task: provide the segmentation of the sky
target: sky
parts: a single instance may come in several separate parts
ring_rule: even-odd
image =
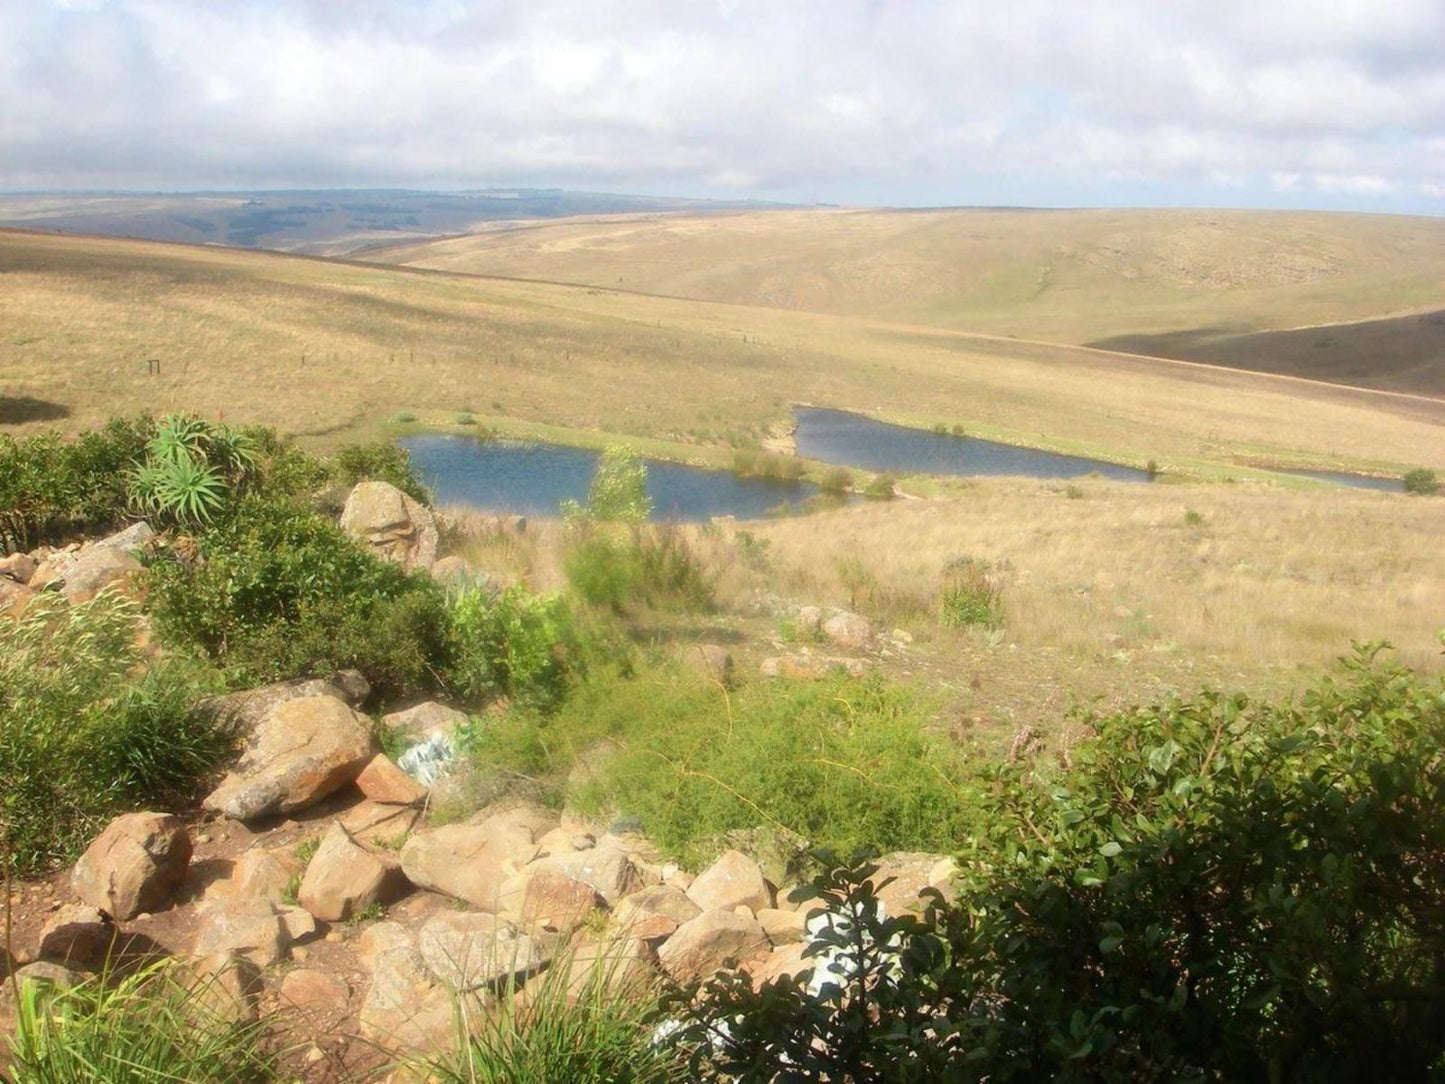
[[[0,189],[129,189],[554,186],[593,191],[874,205],[1261,206],[1445,214],[1445,0],[319,0],[0,0]]]

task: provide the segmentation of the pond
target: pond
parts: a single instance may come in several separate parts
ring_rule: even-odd
[[[1394,477],[1379,477],[1339,472],[1294,469],[1288,470],[1276,469],[1276,473],[1311,478],[1349,487],[1380,491],[1404,493],[1403,479]]]
[[[964,436],[955,436],[879,422],[858,414],[824,408],[798,407],[793,410],[797,424],[795,438],[799,456],[876,471],[971,476],[1025,476],[1039,478],[1071,478],[1091,474],[1129,481],[1149,481],[1146,471],[1090,459],[1025,448]]]
[[[558,445],[480,440],[468,437],[428,435],[404,438],[399,442],[410,452],[415,468],[433,491],[438,504],[459,504],[539,516],[555,516],[564,498],[585,502],[599,455],[597,451]],[[739,477],[727,471],[700,469],[659,461],[648,461],[647,487],[653,501],[653,520],[695,522],[730,514],[742,519],[762,518],[781,505],[798,506],[819,491],[809,483]]]

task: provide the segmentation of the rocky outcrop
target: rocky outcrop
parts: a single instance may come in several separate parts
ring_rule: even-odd
[[[641,885],[640,875],[627,851],[611,839],[604,838],[593,847],[579,851],[560,852],[536,859],[527,869],[530,874],[553,873],[591,887],[610,907]]]
[[[468,721],[465,713],[435,701],[429,701],[404,710],[382,716],[382,726],[412,742],[420,742],[439,734],[449,735]]]
[[[713,910],[704,912],[681,926],[662,946],[658,953],[660,965],[675,982],[685,985],[705,979],[731,962],[743,962],[768,950],[766,934],[756,920],[730,911]]]
[[[539,853],[537,839],[556,824],[556,816],[537,807],[523,806],[482,818],[473,823],[446,826],[412,836],[402,848],[400,858],[404,874],[413,884],[460,899],[483,911],[496,912],[502,909],[504,885]]]
[[[772,894],[757,863],[737,850],[728,850],[693,881],[685,895],[701,910],[733,910],[744,905],[756,914],[759,909],[772,906]]]
[[[340,522],[341,528],[362,542],[381,558],[403,566],[408,571],[430,568],[436,562],[438,537],[434,517],[429,510],[394,486],[383,481],[366,481],[358,484],[348,497]]]
[[[385,1050],[421,1056],[450,1047],[454,1042],[458,1006],[454,994],[429,971],[419,952],[409,942],[389,947],[378,953],[372,963],[372,979],[360,1011],[359,1020],[361,1036]]]
[[[237,765],[204,801],[205,808],[245,822],[269,814],[297,812],[352,781],[373,756],[373,743],[369,720],[332,696],[313,696],[285,701],[270,711],[253,732]]]
[[[318,919],[329,922],[341,921],[358,915],[373,904],[394,897],[404,884],[396,857],[369,849],[357,842],[340,823],[333,823],[307,867],[298,895],[299,904]]]
[[[166,907],[175,889],[185,881],[192,852],[191,842],[182,821],[173,815],[161,813],[133,813],[115,818],[86,850],[74,868],[71,880],[74,891],[82,901],[124,922],[143,912],[153,912]]]
[[[893,852],[876,859],[878,869],[870,881],[878,887],[877,896],[889,915],[899,915],[907,911],[921,910],[924,904],[921,894],[925,889],[937,889],[947,899],[953,899],[952,882],[958,870],[954,859],[941,854],[921,852]]]

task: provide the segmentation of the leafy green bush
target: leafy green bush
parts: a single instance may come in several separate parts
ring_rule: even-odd
[[[869,481],[864,490],[864,494],[867,498],[875,500],[892,500],[896,495],[895,488],[897,483],[893,476],[886,474],[880,474],[875,476]]]
[[[154,421],[144,418],[110,420],[105,426],[67,442],[54,432],[19,440],[0,434],[0,552],[24,551],[44,543],[62,542],[79,533],[100,534],[121,525],[127,516],[126,474],[144,455],[146,444],[156,430]]]
[[[1445,791],[1438,753],[1445,741],[1445,687],[1377,662],[1369,647],[1347,662],[1345,680],[1322,680],[1294,701],[1272,705],[1214,693],[1088,720],[1094,731],[1062,773],[1020,760],[990,771],[988,806],[973,837],[963,835],[956,907],[937,907],[922,924],[881,922],[857,871],[834,873],[819,883],[835,907],[859,915],[868,937],[839,946],[876,977],[820,999],[783,984],[755,994],[737,984],[713,984],[689,1025],[705,1080],[736,1069],[743,1079],[780,1080],[770,1069],[751,1077],[743,1066],[776,1066],[787,1056],[812,1073],[799,1079],[1062,1081],[1211,1080],[1332,1082],[1435,1079],[1445,1058],[1445,937],[1438,917],[1445,892],[1445,824],[1438,815]]]
[[[20,870],[32,870],[67,857],[91,838],[101,821],[119,811],[173,798],[188,799],[198,780],[232,748],[231,736],[190,709],[197,694],[211,687],[203,673],[176,663],[158,663],[139,673],[144,657],[136,642],[140,616],[136,605],[112,591],[104,591],[88,602],[73,604],[50,592],[36,598],[17,622],[0,622],[0,828],[6,852]]]
[[[426,574],[409,574],[371,554],[334,524],[292,500],[250,494],[199,538],[199,559],[159,559],[152,565],[150,602],[160,632],[169,642],[196,648],[222,668],[231,685],[242,686],[355,666],[385,695],[432,690],[451,661],[450,621],[443,590]]]
[[[184,981],[177,965],[161,963],[120,979],[109,975],[88,979],[66,990],[35,981],[22,984],[16,1007],[16,1031],[7,1079],[16,1084],[263,1084],[277,1079],[277,1066],[264,1047],[265,1021],[237,1025],[220,1016],[212,1005],[225,996],[220,989]]]
[[[586,504],[580,506],[573,500],[564,501],[561,508],[563,517],[569,524],[587,523],[636,525],[645,522],[651,514],[653,505],[646,489],[647,466],[628,445],[611,445],[603,451],[593,475]]]
[[[640,526],[625,532],[574,525],[563,563],[572,587],[586,602],[623,614],[640,605],[662,610],[704,611],[713,607],[714,582],[681,530],[672,525]]]
[[[997,628],[1003,623],[1002,588],[995,579],[988,564],[973,558],[963,557],[950,562],[944,571],[944,580],[940,600],[940,620],[946,626]]]
[[[818,483],[819,487],[824,493],[833,494],[841,494],[846,492],[852,487],[853,477],[849,471],[840,467],[833,467],[824,472]]]
[[[451,619],[456,646],[451,681],[463,695],[476,700],[490,693],[501,693],[542,708],[553,706],[564,696],[572,680],[585,668],[581,639],[565,602],[559,596],[534,596],[516,585],[497,595],[482,586],[470,586],[459,591],[451,600]]]
[[[1439,492],[1442,486],[1436,474],[1433,470],[1422,468],[1409,471],[1403,477],[1402,482],[1405,492],[1414,495],[1433,495]]]
[[[363,480],[385,481],[391,484],[424,505],[431,505],[431,495],[415,473],[409,452],[402,446],[390,441],[381,440],[372,442],[347,444],[337,449],[327,465],[331,480],[339,485],[350,487]]]
[[[932,706],[908,689],[879,682],[839,679],[792,683],[758,683],[727,693],[715,683],[667,669],[645,671],[637,677],[598,667],[554,714],[542,719],[529,712],[511,712],[482,734],[473,754],[481,765],[550,779],[557,788],[578,756],[605,740],[619,747],[599,768],[600,777],[577,796],[585,807],[637,816],[651,839],[689,863],[702,863],[718,850],[724,833],[765,825],[820,844],[849,850],[869,843],[887,848],[948,850],[973,830],[973,796],[962,757],[928,729]]]

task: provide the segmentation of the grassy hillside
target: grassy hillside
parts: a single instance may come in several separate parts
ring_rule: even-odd
[[[914,211],[823,210],[700,216],[620,216],[552,223],[507,224],[465,237],[375,250],[367,257],[419,266],[599,285],[704,299],[870,317],[1082,345],[1121,336],[1151,336],[1150,349],[1174,357],[1166,334],[1211,329],[1236,333],[1374,318],[1445,304],[1445,219],[1339,214],[1235,211],[995,210]],[[1399,379],[1376,384],[1439,394],[1439,376],[1416,380],[1419,347],[1381,357],[1378,366],[1399,367]],[[1284,370],[1336,380],[1340,367],[1304,361]],[[1267,350],[1232,353],[1230,364],[1269,369]]]
[[[1240,459],[1364,467],[1445,466],[1445,403],[1085,350],[903,327],[854,318],[643,296],[597,289],[506,281],[255,252],[9,231],[0,233],[5,306],[0,316],[0,396],[29,405],[4,412],[8,421],[44,420],[46,412],[70,428],[87,425],[117,411],[182,408],[314,434],[365,428],[405,410],[443,421],[459,412],[712,446],[751,441],[787,419],[789,403],[800,401],[857,409],[915,424],[961,423],[976,434],[1140,463],[1148,458],[1206,473]],[[160,375],[148,375],[147,359],[159,359]]]

